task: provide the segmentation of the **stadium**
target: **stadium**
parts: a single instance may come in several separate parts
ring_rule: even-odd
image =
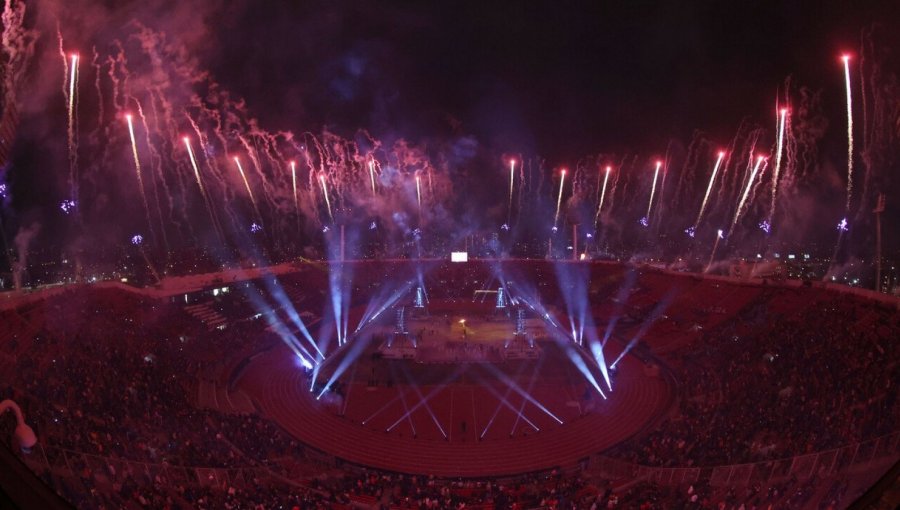
[[[48,485],[77,506],[129,507],[263,505],[340,508],[380,505],[401,508],[432,504],[442,507],[533,508],[572,503],[578,509],[612,499],[628,509],[650,502],[660,508],[696,503],[805,508],[845,505],[861,496],[900,456],[900,407],[893,386],[898,377],[898,300],[875,293],[821,285],[690,275],[649,267],[609,263],[473,260],[463,263],[427,261],[349,261],[338,264],[301,263],[176,278],[149,289],[108,282],[55,288],[3,300],[3,381],[40,439],[21,460]],[[330,306],[334,272],[357,274],[348,293],[346,337],[321,346],[325,361],[314,368],[305,365],[301,325],[324,338],[337,324],[320,314]],[[590,304],[583,317],[568,314],[566,300],[583,292]],[[605,341],[608,382],[589,346]],[[560,282],[561,274],[577,274],[582,279]]]
[[[1,0],[0,5],[0,472],[0,508],[28,509],[551,510],[611,509],[775,510],[900,508],[900,238],[895,227],[900,217],[900,34],[888,22],[900,18],[898,2],[697,2],[409,2],[362,0]]]

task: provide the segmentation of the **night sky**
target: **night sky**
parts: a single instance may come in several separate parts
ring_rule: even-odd
[[[344,131],[364,126],[379,132],[396,132],[408,137],[459,130],[471,133],[497,151],[511,150],[533,152],[560,163],[601,151],[660,151],[671,137],[686,140],[696,128],[727,141],[745,115],[763,124],[774,123],[775,94],[789,75],[799,85],[823,90],[824,101],[840,123],[843,104],[843,86],[839,55],[857,49],[861,30],[874,22],[900,19],[900,4],[889,1],[869,8],[848,2],[422,2],[346,2],[291,2],[261,7],[251,4],[225,8],[209,17],[216,34],[207,54],[212,69],[228,87],[246,98],[261,118],[278,126],[295,127],[298,119]]]
[[[386,142],[401,138],[426,146],[461,138],[474,147],[487,184],[502,184],[502,175],[491,167],[509,153],[544,158],[548,168],[575,164],[580,158],[599,153],[632,153],[653,159],[674,146],[681,155],[698,131],[713,144],[728,144],[742,122],[768,129],[771,143],[777,97],[817,96],[821,133],[817,144],[822,185],[812,184],[810,202],[826,203],[842,193],[841,173],[846,165],[846,120],[841,53],[859,56],[862,33],[872,31],[880,65],[888,74],[900,69],[900,38],[892,26],[900,17],[899,2],[385,2],[363,1],[264,2],[248,1],[39,1],[29,5],[27,22],[39,35],[20,102],[22,118],[13,161],[0,175],[11,187],[2,215],[7,239],[27,223],[42,222],[41,242],[51,244],[66,227],[56,210],[66,173],[47,170],[66,165],[64,110],[57,26],[68,48],[96,48],[103,53],[144,26],[161,34],[233,99],[245,100],[247,109],[267,131],[332,132],[350,138],[362,128]],[[473,200],[498,201],[487,185],[470,190]],[[895,197],[898,186],[890,169],[881,169],[882,182]],[[137,74],[148,64],[137,57],[127,65]],[[129,177],[114,177],[111,186],[130,185]],[[896,169],[897,148],[887,158]],[[79,111],[91,109],[90,98],[86,97]],[[93,154],[81,155],[87,169]],[[93,128],[85,120],[83,133]]]

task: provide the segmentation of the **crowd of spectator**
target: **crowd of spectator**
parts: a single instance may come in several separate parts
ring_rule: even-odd
[[[705,333],[698,341],[670,356],[669,362],[686,392],[675,415],[652,433],[618,448],[616,454],[644,464],[659,466],[712,466],[781,458],[830,449],[894,432],[900,420],[900,402],[895,382],[900,380],[900,323],[895,312],[848,299],[817,300],[804,304],[801,310],[788,316],[781,315],[767,292],[728,321]],[[786,299],[810,299],[804,293]]]
[[[264,417],[200,409],[193,400],[198,377],[206,377],[228,354],[277,342],[264,321],[235,321],[223,330],[209,331],[179,305],[124,291],[79,289],[48,298],[28,311],[3,311],[31,329],[7,341],[15,348],[14,373],[0,384],[0,397],[17,399],[43,445],[111,461],[99,469],[76,455],[67,458],[65,470],[49,466],[38,472],[51,487],[81,508],[348,508],[352,501],[393,508],[455,509],[468,508],[764,508],[778,502],[792,507],[806,503],[822,480],[749,487],[745,492],[718,493],[702,485],[668,488],[642,483],[615,493],[610,483],[554,472],[513,480],[449,481],[426,477],[344,469],[309,477],[318,467],[300,466],[306,448]],[[900,415],[895,382],[900,380],[900,323],[895,312],[852,300],[818,299],[805,304],[797,314],[782,317],[771,293],[764,293],[732,317],[665,359],[675,372],[685,393],[676,415],[653,431],[618,447],[611,455],[654,466],[707,466],[778,458],[823,450],[893,432]],[[241,484],[211,480],[169,479],[164,471],[121,469],[114,459],[152,465],[216,468],[254,468],[254,474],[269,473],[265,480],[250,479]],[[468,282],[447,292],[466,292],[487,284],[491,273],[481,270],[461,276]],[[847,485],[835,479],[822,500],[840,502]],[[377,277],[357,279],[360,291],[376,285]],[[286,278],[286,288],[300,286],[299,280]]]

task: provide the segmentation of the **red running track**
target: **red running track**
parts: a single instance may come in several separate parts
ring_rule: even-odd
[[[474,430],[483,430],[486,408],[492,413],[500,401],[488,392],[474,393],[472,385],[453,384],[439,391],[451,392],[449,396],[430,400],[431,407],[450,438],[419,432],[419,438],[394,430],[390,433],[338,415],[336,406],[316,401],[294,355],[281,346],[252,360],[238,384],[255,400],[261,412],[303,443],[352,463],[391,471],[451,477],[481,477],[519,474],[553,467],[573,465],[588,455],[608,449],[635,434],[656,417],[665,412],[673,390],[662,378],[644,374],[643,363],[629,356],[619,363],[619,374],[614,383],[615,391],[592,412],[582,417],[567,415],[564,424],[534,433],[518,433],[511,437],[500,434],[489,435],[482,441],[476,441]],[[410,415],[416,427],[437,429],[423,405]],[[541,401],[548,409],[561,410],[571,398],[569,392],[557,390],[558,400]],[[457,424],[462,420],[459,408],[467,407],[472,420],[468,434],[462,434]],[[536,419],[546,422],[549,417],[530,405],[526,414],[540,427]],[[514,422],[512,411],[505,407],[504,427]],[[546,398],[553,394],[553,387],[534,388]],[[354,386],[348,399],[365,399],[366,395],[352,394],[358,387]],[[474,399],[476,405],[462,406],[458,403]],[[521,402],[521,398],[510,398],[510,402]],[[456,411],[447,410],[448,405],[456,406]],[[415,405],[416,396],[407,403]]]

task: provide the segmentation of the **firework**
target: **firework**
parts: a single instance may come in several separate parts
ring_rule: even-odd
[[[421,191],[421,187],[420,176],[416,174],[415,178],[416,186],[417,203],[419,210],[421,210],[422,202]]]
[[[7,194],[7,189],[8,191],[7,185],[4,183],[0,183],[0,198],[5,198]]]
[[[195,175],[196,181],[201,192],[205,195],[205,191],[202,182],[200,174],[198,165],[196,161],[189,137],[183,137],[183,141],[187,150],[192,167]]]
[[[561,201],[562,197],[566,173],[566,169],[561,169],[561,178],[555,215],[554,220],[553,232],[555,232],[557,228],[558,221],[561,205]]]
[[[139,190],[147,219],[151,232],[153,228],[150,218],[150,210],[145,191],[142,176],[142,171],[135,138],[134,132],[132,115],[130,113],[125,115],[128,127],[132,151]]]
[[[717,234],[713,248],[708,263],[705,268],[704,272],[708,272],[715,258],[716,253],[719,243],[724,237],[724,232],[722,229],[718,229]]]
[[[848,231],[849,229],[849,225],[846,217],[839,222],[837,226],[837,230],[842,233]]]
[[[212,225],[220,239],[220,240],[224,239],[224,235],[218,223],[214,210],[203,186],[199,169],[191,144],[189,136],[183,137],[183,141],[187,150],[192,167],[194,171],[195,177],[203,199]]]
[[[701,207],[694,225],[694,230],[698,227],[703,215],[717,174],[721,164],[725,156],[725,152],[720,150],[715,164],[702,202]]]
[[[320,174],[319,178],[323,193],[329,215],[332,222],[334,221],[329,195],[327,187],[326,179],[324,174]]]
[[[767,235],[771,233],[771,223],[767,220],[762,220],[758,225],[759,229],[763,231]]]
[[[663,162],[658,160],[656,164],[650,197],[648,204],[646,216],[642,218],[641,224],[645,227],[649,225],[649,219],[651,216],[652,207],[657,184],[658,175]]]
[[[612,167],[608,165],[605,169],[605,173],[603,181],[601,193],[595,217],[595,228],[600,216],[601,212],[604,202],[609,176],[611,172]]]
[[[776,159],[772,183],[771,200],[769,214],[766,222],[770,230],[773,219],[776,205],[777,194],[777,190],[779,179],[783,153],[783,142],[788,110],[783,108],[779,111],[778,136],[776,150]]]
[[[131,237],[131,243],[136,246],[140,246],[143,242],[143,236],[139,234],[137,234]]]
[[[847,112],[847,132],[848,144],[847,167],[847,187],[845,212],[849,212],[852,195],[853,161],[853,127],[852,104],[851,85],[849,63],[850,55],[843,55],[842,58],[844,66]]]
[[[744,206],[751,190],[756,176],[766,159],[764,156],[760,155],[752,169],[743,193],[735,211],[735,215],[729,230],[729,235],[732,233],[735,226],[742,214]]]
[[[262,230],[262,226],[260,224],[253,222],[250,227],[250,232],[253,233],[257,233],[261,231]]]
[[[371,184],[372,194],[374,195],[376,194],[375,171],[374,166],[375,168],[374,160],[370,159],[368,162],[370,180]]]
[[[233,159],[236,165],[242,179],[244,183],[255,212],[256,212],[258,218],[261,217],[258,207],[250,186],[248,180],[239,159],[236,155]]]
[[[69,157],[70,175],[70,186],[72,195],[77,199],[77,144],[76,135],[77,131],[76,124],[76,101],[79,54],[70,54],[71,61],[68,79],[67,108],[67,136]]]
[[[71,63],[69,81],[68,108],[69,123],[72,124],[74,116],[76,84],[79,55],[76,54],[71,54]]]
[[[64,199],[60,204],[60,209],[66,214],[68,214],[75,209],[76,205],[76,201],[71,199]]]
[[[299,205],[297,189],[296,163],[296,162],[292,160],[290,162],[291,174],[292,178],[293,200],[295,204],[295,210],[299,216]]]
[[[511,221],[511,212],[513,196],[514,188],[514,178],[515,166],[516,162],[515,159],[510,159],[510,172],[509,187],[508,206],[508,210],[507,221],[505,225],[508,231],[508,226]]]

